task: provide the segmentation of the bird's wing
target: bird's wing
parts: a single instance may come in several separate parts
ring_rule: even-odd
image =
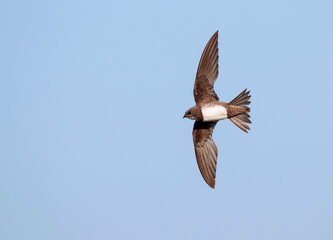
[[[202,176],[208,185],[213,188],[215,187],[215,182],[216,170],[218,150],[212,138],[212,134],[215,126],[217,122],[207,122],[197,121],[194,123],[193,134],[193,139],[196,157],[199,168]]]
[[[211,38],[208,42],[202,54],[197,71],[197,73],[193,91],[196,104],[199,105],[206,102],[218,101],[219,99],[214,90],[214,84],[218,76],[218,58],[219,60],[218,51],[218,30]]]

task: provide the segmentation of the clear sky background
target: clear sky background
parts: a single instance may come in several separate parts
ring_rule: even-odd
[[[252,0],[218,1],[0,1],[0,240],[135,239],[220,239],[228,240],[293,239],[333,239],[333,123],[333,95],[333,24],[333,1],[280,0],[276,1]],[[197,67],[202,51],[215,30],[219,30],[220,74],[214,88],[222,101],[230,101],[245,88],[250,89],[252,95],[251,114],[253,123],[248,135],[227,120],[221,121],[215,129],[213,136],[219,151],[215,191],[207,186],[201,176],[196,163],[192,139],[193,121],[181,117],[194,103],[192,92]]]

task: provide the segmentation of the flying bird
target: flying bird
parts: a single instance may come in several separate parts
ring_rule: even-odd
[[[218,50],[218,31],[216,31],[214,35],[209,40],[202,54],[197,71],[193,92],[196,105],[186,111],[183,118],[188,118],[195,121],[192,133],[197,163],[202,176],[206,182],[211,188],[215,188],[215,181],[217,160],[218,150],[212,138],[212,135],[214,128],[219,120],[228,119],[245,132],[250,129],[247,123],[251,123],[249,113],[251,109],[247,106],[251,103],[249,100],[251,96],[249,91],[246,89],[242,92],[229,103],[220,101],[214,90],[214,84],[218,76],[218,61],[219,57]]]

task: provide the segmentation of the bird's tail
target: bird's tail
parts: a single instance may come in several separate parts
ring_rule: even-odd
[[[252,102],[248,100],[252,96],[248,94],[251,92],[246,90],[248,89],[246,89],[242,92],[235,98],[229,103],[228,116],[228,117],[234,124],[247,133],[247,130],[250,130],[249,125],[248,127],[247,123],[251,123],[250,119],[250,115],[248,113],[250,112],[250,108],[247,106]]]

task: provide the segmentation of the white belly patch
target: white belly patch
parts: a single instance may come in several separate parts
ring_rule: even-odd
[[[215,121],[225,119],[227,118],[227,109],[224,107],[220,105],[216,105],[212,106],[205,106],[201,108],[202,113],[204,122],[211,121]]]

